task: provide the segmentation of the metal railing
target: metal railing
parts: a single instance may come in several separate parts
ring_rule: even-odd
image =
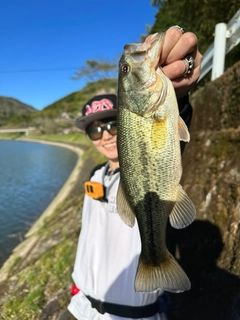
[[[214,41],[204,54],[202,63],[201,68],[201,73],[200,77],[198,81],[200,81],[212,68],[211,80],[214,80],[220,76],[224,73],[225,55],[229,52],[236,46],[240,43],[240,8],[236,13],[228,23],[229,24],[221,23],[217,24],[215,27]]]

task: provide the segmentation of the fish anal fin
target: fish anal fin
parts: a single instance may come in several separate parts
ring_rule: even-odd
[[[117,204],[117,210],[120,216],[124,223],[130,227],[133,227],[135,223],[135,216],[126,199],[123,188],[122,187],[121,180],[120,180],[118,189],[117,194],[116,202]]]
[[[189,279],[184,271],[172,255],[167,251],[166,260],[159,264],[159,266],[150,265],[146,265],[140,255],[138,267],[135,279],[135,292],[151,292],[160,288],[166,291],[177,293],[185,291],[190,289],[191,285]]]
[[[179,116],[178,121],[178,127],[179,139],[180,141],[189,142],[190,140],[190,135],[187,127],[183,119]]]
[[[191,224],[194,220],[196,215],[196,211],[195,207],[193,203],[186,193],[179,184],[177,199],[172,211],[169,216],[169,220],[172,227],[179,229],[184,228]]]

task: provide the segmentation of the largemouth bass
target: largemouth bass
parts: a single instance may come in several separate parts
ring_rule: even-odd
[[[173,228],[183,228],[189,225],[194,219],[196,214],[195,207],[179,183],[182,175],[180,140],[189,141],[190,137],[187,127],[179,114],[178,106],[173,85],[159,66],[159,59],[164,38],[164,33],[158,33],[148,42],[125,45],[123,54],[119,63],[118,96],[118,108],[117,112],[118,126],[117,144],[118,148],[120,168],[120,181],[117,196],[117,208],[122,219],[128,226],[133,226],[136,217],[140,233],[142,249],[135,280],[135,290],[139,292],[150,292],[159,288],[172,292],[181,292],[189,289],[191,285],[187,276],[176,260],[170,253],[166,246],[166,229],[168,218]]]

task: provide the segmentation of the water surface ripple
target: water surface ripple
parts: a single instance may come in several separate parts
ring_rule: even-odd
[[[71,150],[57,146],[32,142],[0,140],[0,267],[11,253],[12,249],[22,240],[23,236],[40,215],[47,207],[58,192],[70,174],[76,163],[77,157],[76,153]]]

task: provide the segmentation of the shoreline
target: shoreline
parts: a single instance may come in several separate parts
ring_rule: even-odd
[[[24,236],[24,240],[17,245],[12,251],[10,255],[3,264],[0,270],[0,283],[6,280],[8,275],[8,271],[11,266],[18,258],[22,258],[28,254],[38,241],[37,231],[43,226],[45,218],[51,215],[59,204],[67,198],[74,186],[77,181],[81,168],[82,162],[82,156],[84,151],[78,146],[74,146],[66,143],[56,142],[26,138],[22,138],[15,141],[20,141],[33,142],[53,145],[70,149],[77,154],[78,158],[76,163],[74,167],[69,176],[65,182],[51,202],[47,207],[41,214],[26,233]]]

